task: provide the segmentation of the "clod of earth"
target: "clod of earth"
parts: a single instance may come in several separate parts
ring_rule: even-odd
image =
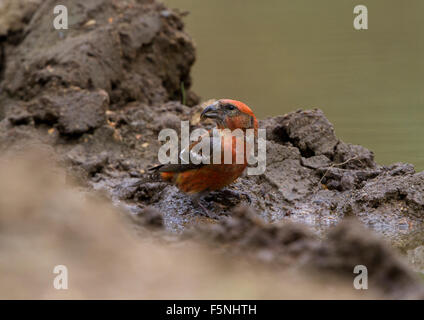
[[[225,190],[213,193],[207,199],[207,209],[222,218],[218,222],[201,216],[188,197],[173,186],[158,182],[133,186],[146,175],[146,168],[157,162],[158,141],[157,134],[164,127],[178,128],[180,120],[190,120],[193,128],[199,126],[198,116],[202,108],[196,95],[191,91],[190,69],[195,60],[195,49],[192,39],[184,32],[181,14],[155,1],[70,1],[68,11],[75,12],[72,28],[61,33],[51,28],[50,10],[55,0],[33,1],[26,5],[21,1],[25,10],[17,12],[15,21],[0,19],[0,48],[2,64],[0,70],[0,151],[3,155],[18,152],[30,144],[50,149],[52,155],[67,168],[70,176],[76,177],[89,189],[105,189],[113,202],[123,205],[136,223],[202,238],[210,244],[225,243],[229,251],[283,265],[302,264],[351,277],[354,263],[367,264],[382,269],[374,281],[387,295],[399,297],[424,297],[422,287],[407,266],[403,265],[388,247],[355,223],[345,222],[327,232],[346,217],[354,217],[364,225],[382,234],[395,246],[413,255],[414,262],[420,259],[412,254],[422,241],[424,212],[424,172],[416,173],[412,165],[399,163],[384,167],[375,163],[373,153],[364,147],[343,142],[336,137],[333,127],[321,110],[298,111],[281,116],[260,120],[259,127],[267,130],[267,170],[263,175],[242,177]],[[252,201],[249,214],[237,207],[247,202],[245,197],[230,197],[231,191],[248,195]],[[308,232],[300,222],[307,224],[317,233]],[[328,240],[319,240],[327,234]]]

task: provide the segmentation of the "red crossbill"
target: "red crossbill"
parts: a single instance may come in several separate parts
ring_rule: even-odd
[[[222,162],[217,164],[212,161],[208,164],[203,163],[197,164],[190,163],[186,164],[169,164],[159,165],[149,169],[158,173],[163,180],[175,184],[182,191],[188,194],[196,195],[193,200],[204,210],[207,211],[197,200],[199,196],[211,191],[219,190],[229,185],[242,175],[247,166],[247,153],[246,144],[244,144],[243,163],[236,163],[236,136],[231,136],[232,143],[224,143],[224,134],[220,144],[222,158],[228,148],[231,148],[232,161],[230,164]],[[239,101],[227,99],[222,99],[217,101],[213,104],[205,108],[201,114],[201,119],[209,118],[215,121],[218,129],[228,129],[232,131],[237,129],[241,129],[245,137],[247,129],[253,129],[256,137],[258,128],[258,122],[252,110],[245,104]],[[200,141],[196,141],[189,146],[190,151]],[[207,131],[211,137],[212,130]]]

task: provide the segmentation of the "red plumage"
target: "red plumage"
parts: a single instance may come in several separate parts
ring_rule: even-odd
[[[202,193],[208,191],[219,190],[232,183],[239,177],[240,177],[247,166],[247,161],[246,142],[244,149],[244,163],[236,164],[236,136],[231,136],[232,144],[224,143],[225,137],[228,137],[228,133],[223,133],[221,139],[221,149],[222,161],[218,164],[211,163],[194,165],[194,164],[161,165],[151,169],[159,172],[162,179],[174,184],[181,190],[186,193],[191,194]],[[246,105],[239,101],[227,99],[222,99],[204,109],[201,116],[203,118],[211,118],[216,121],[218,129],[228,129],[232,130],[239,129],[243,130],[244,138],[247,129],[254,129],[255,135],[257,134],[258,122],[252,110]],[[227,148],[231,148],[232,164],[225,164],[223,160]],[[189,151],[199,142],[199,141],[190,144]]]

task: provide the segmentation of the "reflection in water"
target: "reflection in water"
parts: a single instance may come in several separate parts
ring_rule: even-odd
[[[218,0],[210,1],[188,0],[165,0],[169,6],[191,11],[185,19],[187,29],[197,43],[198,57],[193,73],[195,90],[203,99],[228,97],[242,100],[254,108],[257,115],[263,117],[285,113],[301,108],[317,107],[323,109],[329,119],[335,126],[338,136],[345,141],[366,146],[375,152],[377,161],[384,164],[400,161],[411,162],[420,170],[424,170],[424,150],[423,146],[424,126],[424,64],[423,60],[424,52],[424,0],[409,0],[407,6],[400,0],[365,0],[360,2],[369,8],[369,30],[356,31],[353,27],[353,9],[357,1],[320,0],[315,2],[303,0],[292,1],[272,0],[261,2],[254,0]]]

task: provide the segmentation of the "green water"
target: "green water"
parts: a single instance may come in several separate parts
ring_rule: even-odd
[[[194,89],[203,99],[228,97],[245,101],[260,118],[285,113],[301,108],[317,107],[323,109],[327,116],[334,125],[338,136],[345,141],[363,145],[374,151],[378,162],[384,164],[400,161],[413,163],[419,171],[424,169],[424,0],[363,0],[359,1],[341,0],[266,0],[165,0],[168,6],[191,12],[185,19],[186,29],[196,42],[198,58],[193,71]],[[353,28],[353,7],[359,3],[368,7],[369,29],[358,31]]]

